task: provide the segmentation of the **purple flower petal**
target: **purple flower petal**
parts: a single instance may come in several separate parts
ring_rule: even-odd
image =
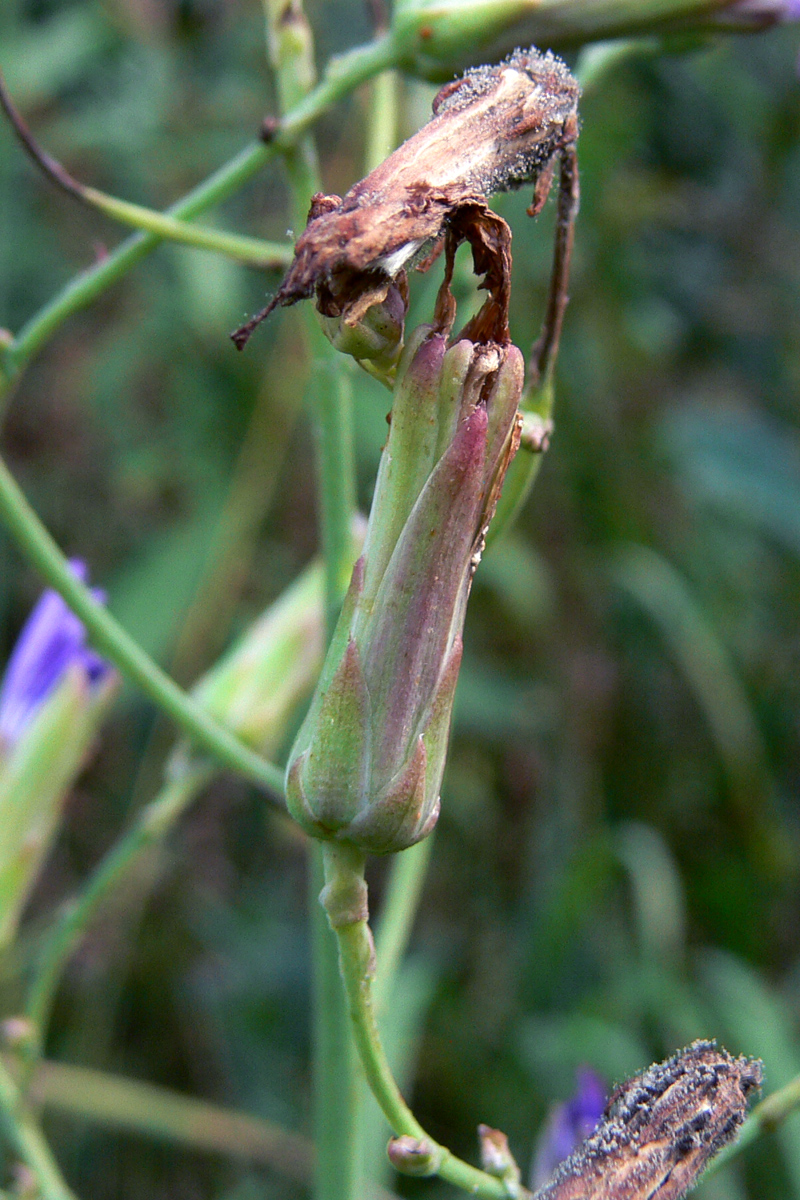
[[[759,27],[780,23],[800,20],[800,0],[732,0],[732,2],[720,9],[717,15],[719,20],[724,23],[732,21],[741,22],[744,26],[752,25]]]
[[[0,691],[0,743],[13,746],[33,719],[38,709],[71,666],[76,665],[83,669],[88,683],[97,686],[112,668],[93,650],[87,646],[84,626],[69,608],[58,593],[48,589],[40,597],[23,628],[10,657]],[[71,560],[70,566],[76,576],[83,581],[86,577],[86,566],[78,560]],[[99,589],[92,589],[96,600],[104,602],[106,595]]]
[[[535,1191],[546,1183],[561,1161],[569,1157],[586,1138],[594,1131],[604,1112],[607,1094],[606,1087],[601,1078],[590,1068],[584,1067],[576,1072],[577,1088],[572,1097],[552,1110],[537,1144],[532,1174],[532,1187]]]

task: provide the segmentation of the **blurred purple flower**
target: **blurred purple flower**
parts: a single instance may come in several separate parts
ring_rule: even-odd
[[[571,1099],[553,1108],[538,1141],[533,1165],[531,1186],[535,1191],[547,1182],[561,1161],[569,1157],[594,1130],[602,1117],[606,1103],[607,1091],[605,1083],[591,1068],[583,1067],[576,1072],[577,1088]]]
[[[800,20],[800,0],[733,0],[716,13],[717,18],[724,24],[736,23],[746,28],[751,27],[762,28],[773,24]]]
[[[57,592],[47,589],[40,597],[23,628],[10,657],[0,691],[0,745],[13,746],[34,718],[39,708],[58,684],[66,671],[74,665],[83,669],[88,684],[97,685],[113,669],[98,654],[86,645],[86,629]],[[86,580],[86,565],[79,560],[72,560],[69,567],[80,580]],[[95,599],[104,603],[105,595],[101,589],[91,589]]]

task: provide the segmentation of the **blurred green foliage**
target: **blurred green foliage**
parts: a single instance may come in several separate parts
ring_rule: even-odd
[[[488,555],[475,580],[444,804],[395,1033],[406,1038],[408,1005],[423,1013],[412,1098],[420,1119],[436,1138],[472,1158],[477,1120],[505,1129],[523,1162],[549,1104],[568,1095],[581,1062],[616,1080],[699,1036],[716,1036],[728,1049],[764,1057],[769,1090],[800,1072],[800,100],[796,29],[718,41],[619,66],[584,98],[580,147],[583,195],[570,306],[559,367],[556,436],[519,526]],[[275,319],[237,356],[226,336],[277,282],[202,252],[164,247],[58,334],[20,383],[4,429],[4,450],[31,498],[66,551],[86,558],[120,620],[185,684],[192,681],[310,558],[316,543],[309,414],[301,408],[304,365],[294,348],[294,313]],[[59,999],[49,1054],[168,1085],[308,1130],[308,978],[303,842],[242,784],[224,778],[197,803],[163,857],[94,931],[73,963]],[[0,65],[36,136],[84,182],[161,209],[240,147],[274,106],[257,0],[6,0],[0,8]],[[16,331],[67,279],[120,239],[119,229],[50,188],[0,126],[0,324]],[[247,1164],[110,1132],[60,1114],[46,1121],[67,1176],[85,1199],[219,1196],[234,1200],[299,1195],[299,1185]],[[135,808],[152,795],[169,742],[151,710],[132,693],[124,695],[80,787],[31,911],[30,934],[87,872]],[[705,1200],[800,1200],[800,1114],[697,1192]],[[549,263],[552,210],[532,225],[521,193],[497,201],[514,232],[513,337],[525,346],[538,331]],[[359,94],[317,126],[326,189],[341,192],[362,174],[366,100]],[[287,237],[287,189],[276,166],[218,213],[221,226],[274,239]],[[368,377],[354,374],[361,501],[367,504],[384,435],[387,395]],[[5,657],[40,584],[0,534],[0,653]],[[321,59],[370,35],[360,3],[309,4]],[[432,88],[404,82],[404,134],[423,120]],[[412,279],[412,319],[426,319],[436,279]],[[407,1195],[444,1189],[407,1180],[393,1185]],[[372,886],[379,897],[385,866],[375,864]]]

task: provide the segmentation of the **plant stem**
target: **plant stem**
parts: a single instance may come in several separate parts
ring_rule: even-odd
[[[65,965],[84,935],[91,921],[109,895],[148,849],[164,839],[197,793],[204,787],[215,771],[209,765],[194,765],[182,776],[169,781],[155,799],[141,811],[135,823],[112,848],[95,869],[79,896],[67,904],[45,942],[28,996],[25,1013],[36,1033],[36,1049],[41,1049],[53,999]]]
[[[88,305],[162,243],[164,239],[156,232],[137,234],[129,238],[106,258],[72,279],[63,290],[28,321],[3,356],[2,366],[8,381],[13,381],[38,350],[70,315]],[[168,214],[182,220],[189,220],[217,204],[234,193],[274,156],[276,148],[255,141],[169,209]]]
[[[75,1195],[67,1185],[38,1125],[24,1103],[18,1087],[6,1064],[0,1060],[0,1112],[9,1139],[16,1151],[35,1176],[38,1186],[38,1194],[44,1200],[75,1200]]]
[[[367,138],[367,145],[365,159],[365,172],[369,173],[383,162],[396,147],[397,139],[397,115],[400,80],[397,71],[386,71],[376,77],[371,86],[372,91]]]
[[[433,1174],[485,1200],[506,1200],[529,1195],[524,1188],[486,1173],[458,1158],[428,1135],[416,1119],[403,1098],[393,1076],[377,1027],[373,997],[373,983],[376,971],[373,939],[365,916],[361,915],[366,909],[366,887],[363,876],[365,860],[363,854],[342,843],[325,842],[323,848],[325,887],[320,897],[338,940],[340,963],[357,1050],[370,1088],[396,1136],[412,1140],[409,1171],[415,1174]],[[399,1167],[398,1157],[392,1155],[392,1161]]]
[[[190,738],[225,766],[242,774],[268,793],[276,807],[283,792],[283,773],[249,747],[217,721],[178,686],[125,631],[103,605],[96,601],[89,590],[73,573],[67,560],[31,507],[4,463],[0,458],[0,516],[28,557],[84,624],[96,648],[170,716]]]
[[[360,1195],[360,1093],[356,1055],[339,968],[337,945],[318,900],[324,881],[322,847],[315,841],[310,845],[309,896],[313,974],[312,1012],[314,1115],[314,1138],[317,1151],[317,1166],[314,1192],[316,1200],[353,1200]]]
[[[263,141],[253,142],[167,210],[167,215],[182,221],[190,220],[234,194],[277,153],[289,151],[305,131],[330,105],[366,80],[393,65],[397,55],[391,37],[387,36],[331,59],[320,83],[292,109],[278,125],[268,145]],[[0,348],[0,395],[13,382],[32,357],[70,315],[85,307],[165,240],[156,232],[135,234],[103,260],[71,280],[62,291],[32,317],[8,346]]]
[[[324,876],[320,846],[312,841],[309,856],[309,917],[311,925],[312,977],[312,1019],[314,1126],[317,1155],[314,1193],[317,1200],[356,1200],[361,1192],[360,1092],[356,1055],[339,977],[337,946],[317,900]],[[352,569],[354,550],[352,526],[355,509],[355,475],[349,393],[342,366],[321,331],[315,313],[305,305],[303,329],[311,365],[309,389],[316,420],[316,469],[321,547],[325,565],[325,616],[328,641],[332,634]],[[292,111],[282,120],[282,134],[321,88],[314,89],[315,74],[313,36],[299,0],[287,6],[279,0],[264,0],[268,49],[282,109]],[[294,146],[285,158],[292,194],[292,219],[298,230],[304,226],[311,195],[321,187],[314,143],[309,136]],[[331,82],[330,68],[320,88]]]
[[[244,265],[260,269],[285,269],[293,258],[293,247],[289,244],[276,243],[192,224],[163,213],[111,196],[90,187],[82,187],[81,192],[85,201],[119,222],[157,235],[160,239],[222,254],[239,261]]]

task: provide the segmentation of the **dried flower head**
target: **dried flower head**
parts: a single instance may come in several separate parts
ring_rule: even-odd
[[[306,229],[296,243],[294,261],[271,303],[232,336],[241,349],[255,326],[278,305],[289,305],[315,294],[320,312],[354,325],[372,306],[383,303],[393,283],[410,264],[425,271],[449,240],[453,249],[464,239],[472,244],[476,273],[484,275],[489,297],[485,309],[464,333],[473,340],[508,341],[507,317],[511,237],[506,223],[488,208],[487,196],[531,182],[535,185],[531,216],[540,211],[549,193],[556,162],[562,162],[562,187],[572,199],[570,218],[578,205],[574,150],[578,132],[577,109],[580,88],[560,59],[533,49],[517,50],[501,65],[480,67],[441,89],[434,101],[434,118],[343,197],[318,194],[313,198]]]
[[[644,1073],[622,1085],[612,1096],[603,1123],[578,1151],[561,1164],[550,1183],[536,1194],[536,1200],[679,1200],[691,1188],[710,1159],[734,1138],[745,1117],[748,1098],[762,1084],[762,1063],[744,1057],[734,1058],[708,1041],[697,1041],[665,1062],[651,1066]]]

